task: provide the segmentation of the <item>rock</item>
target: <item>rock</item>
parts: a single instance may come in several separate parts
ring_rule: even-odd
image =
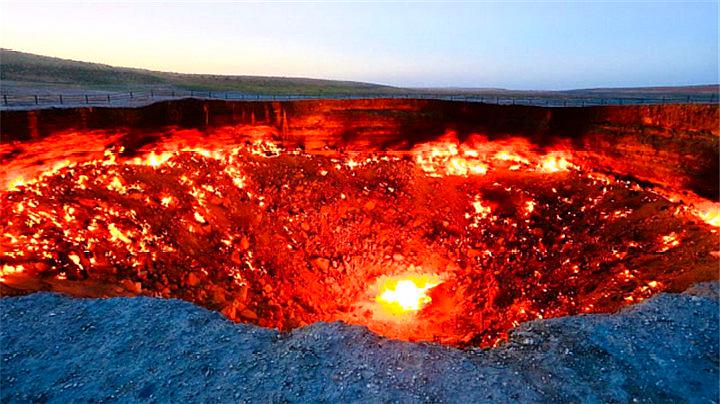
[[[241,302],[244,303],[248,300],[247,299],[248,286],[243,284],[235,295],[235,301]]]
[[[122,287],[126,289],[128,291],[134,294],[138,294],[142,292],[142,284],[139,282],[135,282],[129,279],[123,279],[120,283]]]
[[[34,267],[38,272],[42,272],[47,270],[48,268],[49,270],[49,266],[47,263],[43,262],[38,262],[34,264]]]
[[[225,291],[222,287],[218,286],[213,286],[212,289],[212,300],[216,303],[220,305],[223,305],[226,301]]]
[[[142,200],[146,197],[145,196],[143,193],[137,192],[130,192],[128,195],[128,197],[132,199],[137,201]]]
[[[321,257],[313,259],[312,262],[312,266],[315,268],[320,270],[324,272],[328,271],[328,270],[330,266],[330,260],[326,258]]]
[[[253,311],[247,308],[246,308],[241,311],[240,311],[239,315],[243,318],[250,320],[257,320],[258,318],[257,314]]]
[[[249,248],[250,244],[250,243],[247,237],[245,236],[244,236],[241,238],[240,247],[242,250],[246,250]]]
[[[470,248],[468,248],[466,253],[468,258],[473,258],[479,256],[483,255],[482,251],[476,249]]]
[[[395,254],[394,253],[392,257],[394,261],[398,262],[402,262],[404,260],[404,256],[398,253]]]
[[[214,205],[219,206],[223,205],[224,204],[224,200],[221,198],[215,195],[214,195],[210,198],[209,202]]]
[[[234,301],[227,306],[220,312],[227,317],[232,320],[237,321],[241,313],[248,308],[242,303],[238,301]]]
[[[240,252],[239,250],[235,250],[231,253],[230,258],[230,259],[234,264],[239,265],[243,263],[242,257]]]
[[[234,306],[232,305],[228,305],[221,310],[221,314],[222,314],[226,317],[232,320],[235,320],[237,314]]]
[[[187,276],[186,281],[188,285],[193,287],[198,285],[200,283],[200,279],[193,273],[192,272]]]

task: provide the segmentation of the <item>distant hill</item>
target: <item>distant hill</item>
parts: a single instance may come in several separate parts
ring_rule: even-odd
[[[633,93],[656,94],[674,94],[678,93],[689,94],[717,94],[720,89],[720,85],[714,84],[716,85],[702,85],[680,86],[637,87],[617,88],[597,88],[572,90],[566,91],[569,93],[573,93],[577,92],[597,94],[613,93],[616,94]]]
[[[164,87],[188,90],[234,91],[255,94],[314,94],[323,93],[368,94],[407,92],[400,88],[360,82],[297,78],[250,76],[233,76],[172,73],[133,68],[115,67],[102,64],[83,62],[31,54],[4,49],[0,49],[0,81],[11,82],[25,85],[34,84],[46,86],[77,87],[101,90],[119,90],[136,87]]]
[[[597,88],[562,90],[511,90],[500,88],[476,88],[454,87],[430,88],[415,89],[430,92],[444,94],[462,94],[485,95],[518,96],[521,97],[534,96],[538,97],[549,96],[556,97],[560,96],[575,97],[633,97],[666,95],[669,96],[704,95],[717,94],[720,90],[720,85],[714,84],[706,85],[676,86],[641,87],[605,88]]]
[[[637,98],[667,96],[671,97],[718,94],[718,84],[674,87],[602,88],[555,91],[510,90],[499,88],[466,88],[454,87],[432,88],[402,88],[361,82],[300,78],[229,75],[185,74],[112,66],[38,55],[0,48],[0,85],[5,93],[34,94],[40,89],[50,92],[69,89],[107,91],[124,91],[147,88],[188,90],[237,92],[248,94],[277,95],[311,95],[334,94],[352,95],[433,94],[443,95],[448,94],[509,97],[549,97],[558,99],[584,97],[608,98],[617,97]]]

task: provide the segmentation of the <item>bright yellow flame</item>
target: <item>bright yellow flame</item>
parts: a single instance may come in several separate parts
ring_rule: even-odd
[[[198,212],[194,212],[194,216],[195,220],[199,222],[200,223],[206,223],[206,221],[203,216],[199,213]]]
[[[379,292],[376,300],[384,309],[392,314],[403,314],[411,312],[416,312],[433,300],[427,295],[427,291],[441,283],[440,279],[436,276],[426,275],[411,275],[398,278],[394,278],[388,279],[380,285]]]
[[[175,153],[169,152],[163,152],[159,155],[155,154],[152,150],[146,159],[144,163],[154,168],[156,168],[160,166],[173,157]]]
[[[111,234],[111,241],[120,240],[124,242],[125,243],[131,243],[131,240],[123,233],[116,227],[114,223],[109,223],[108,228]]]
[[[536,204],[534,201],[526,201],[525,206],[525,210],[527,214],[529,214],[533,212]]]
[[[709,206],[704,209],[700,210],[696,210],[695,214],[697,216],[708,224],[714,227],[720,227],[720,207],[715,205],[713,206]]]
[[[571,166],[570,162],[562,156],[552,154],[545,157],[542,161],[540,165],[540,170],[547,173],[555,173],[563,171],[568,171]]]
[[[24,179],[22,177],[18,177],[8,183],[8,189],[11,191],[15,191],[19,189],[19,187],[21,187],[26,184],[25,183]]]
[[[161,198],[161,205],[166,206],[164,207],[169,207],[169,206],[173,201],[173,197],[171,196],[165,196]]]
[[[15,273],[19,273],[24,271],[24,267],[21,265],[14,266],[6,264],[5,263],[1,269],[0,267],[0,282],[4,282],[5,281],[5,277],[6,275],[10,275]]]
[[[664,252],[676,247],[680,245],[680,241],[678,239],[678,235],[674,232],[667,235],[661,237],[661,241],[662,245],[658,252]]]

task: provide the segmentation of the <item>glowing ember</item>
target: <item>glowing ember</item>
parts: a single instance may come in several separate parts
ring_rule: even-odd
[[[533,201],[529,201],[525,202],[525,211],[528,213],[526,214],[530,214],[534,211],[535,207],[535,202]]]
[[[661,248],[657,252],[665,252],[680,245],[680,241],[678,239],[678,235],[674,232],[667,235],[661,237]]]
[[[388,312],[394,314],[402,314],[416,312],[432,301],[427,294],[428,290],[440,284],[440,279],[436,276],[422,275],[412,275],[401,278],[391,278],[386,280],[380,287],[380,292],[375,300]]]

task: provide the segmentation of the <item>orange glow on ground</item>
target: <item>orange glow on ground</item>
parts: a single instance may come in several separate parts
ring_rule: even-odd
[[[465,346],[493,346],[521,322],[580,313],[610,312],[665,290],[679,290],[689,280],[714,278],[717,265],[717,228],[698,223],[698,218],[717,227],[718,204],[681,194],[669,196],[636,183],[594,171],[566,144],[543,149],[522,138],[460,142],[449,138],[415,145],[411,150],[307,152],[268,140],[271,134],[220,129],[209,136],[194,130],[178,131],[160,143],[138,150],[125,150],[115,134],[73,133],[29,144],[2,144],[7,170],[0,178],[0,274],[0,295],[14,295],[38,290],[61,291],[78,296],[144,295],[183,299],[220,312],[235,321],[288,330],[319,321],[340,321],[363,326],[390,338]]]

